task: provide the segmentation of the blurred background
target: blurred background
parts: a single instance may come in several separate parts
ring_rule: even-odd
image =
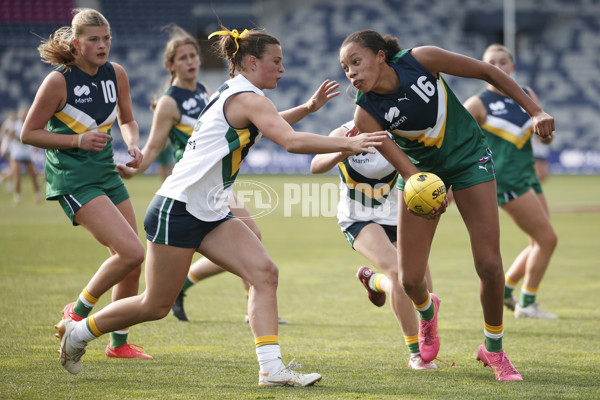
[[[129,76],[135,116],[140,127],[141,145],[145,143],[151,124],[150,101],[163,91],[167,83],[163,52],[167,37],[161,28],[173,22],[197,36],[202,49],[203,64],[199,78],[213,91],[229,77],[226,66],[210,52],[206,36],[217,29],[219,19],[229,30],[262,27],[279,39],[283,47],[285,73],[276,90],[265,92],[280,111],[306,102],[324,79],[332,79],[341,83],[342,95],[296,125],[296,129],[326,134],[352,117],[353,103],[349,86],[337,59],[339,46],[350,32],[367,28],[398,37],[402,48],[433,45],[480,59],[485,48],[492,43],[505,43],[514,53],[516,64],[515,78],[520,85],[533,87],[544,109],[556,119],[556,138],[549,148],[548,160],[552,174],[600,174],[600,0],[594,0],[322,0],[285,1],[265,0],[0,0],[0,115],[4,121],[8,110],[30,105],[40,84],[51,68],[40,60],[36,46],[61,26],[70,25],[73,7],[89,7],[101,11],[109,21],[113,38],[110,59],[124,66]],[[262,173],[309,173],[310,156],[289,154],[264,138],[246,160],[241,172]],[[444,76],[462,102],[485,87],[485,82]],[[113,132],[117,160],[127,157],[116,123]],[[43,163],[43,153],[39,152],[39,163]]]

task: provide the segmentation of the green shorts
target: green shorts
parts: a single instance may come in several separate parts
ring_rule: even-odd
[[[519,197],[528,192],[532,187],[536,194],[540,194],[544,192],[543,191],[540,183],[536,176],[528,180],[518,181],[511,182],[509,189],[501,192],[498,192],[497,197],[498,201],[498,205],[501,206]],[[506,185],[502,188],[506,189]]]
[[[447,189],[451,186],[453,191],[469,188],[478,184],[494,180],[495,174],[491,151],[486,148],[479,158],[466,167],[459,170],[447,168],[441,168],[438,170],[426,170],[421,172],[431,172],[439,176],[444,183]],[[400,190],[404,190],[404,181],[399,175],[396,187]]]
[[[156,160],[159,164],[165,166],[170,165],[174,163],[174,150],[171,144],[164,148],[158,156]]]
[[[78,225],[74,220],[74,216],[81,207],[88,202],[97,197],[105,195],[109,197],[113,204],[117,205],[130,198],[124,183],[116,187],[108,189],[104,189],[98,186],[91,185],[80,188],[75,193],[59,196],[57,198],[66,215],[68,216],[74,226]]]

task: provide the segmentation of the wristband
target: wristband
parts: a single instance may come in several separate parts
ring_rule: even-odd
[[[84,132],[83,134],[77,135],[78,137],[78,148],[82,147],[81,146],[81,143],[82,139],[85,134]]]

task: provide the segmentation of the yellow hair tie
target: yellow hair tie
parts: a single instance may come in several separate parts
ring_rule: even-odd
[[[210,40],[213,36],[218,35],[229,35],[233,37],[236,45],[236,50],[233,54],[235,57],[235,55],[239,49],[238,39],[242,38],[247,32],[248,34],[248,30],[246,28],[240,35],[236,29],[235,29],[231,31],[226,30],[222,31],[218,31],[211,33],[208,37]]]

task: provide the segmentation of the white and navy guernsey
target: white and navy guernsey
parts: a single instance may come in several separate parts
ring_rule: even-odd
[[[101,131],[110,135],[111,128],[117,116],[118,90],[116,75],[113,65],[109,62],[99,67],[97,72],[93,77],[73,65],[68,72],[64,67],[56,69],[62,73],[66,82],[67,98],[65,106],[53,115],[46,126],[49,131],[60,134],[81,134],[92,131]],[[115,167],[112,144],[112,138],[110,138],[103,150],[99,152],[73,148],[63,150],[47,149],[45,171],[47,183],[46,199],[55,199],[62,195],[74,193],[80,187],[96,184],[106,189],[115,188],[123,183]]]
[[[354,223],[370,221],[383,225],[397,225],[398,190],[394,187],[399,174],[390,163],[377,151],[373,154],[364,152],[350,156],[338,164],[340,179],[340,200],[338,204],[338,225],[344,230]],[[349,130],[355,125],[351,121],[343,125]]]
[[[251,147],[263,136],[254,125],[243,127],[234,127],[229,124],[224,113],[224,105],[230,96],[244,92],[253,92],[264,97],[264,93],[241,75],[227,81],[211,96],[209,103],[204,109],[196,123],[181,160],[176,163],[172,173],[156,194],[186,203],[186,210],[198,219],[205,221],[215,221],[224,218],[229,212],[229,197],[231,193],[231,187],[236,178],[242,163]]]
[[[191,91],[177,86],[171,86],[165,91],[164,95],[168,95],[174,99],[180,112],[180,118],[177,124],[172,127],[169,133],[169,138],[175,152],[175,160],[179,161],[183,155],[186,145],[192,134],[196,122],[201,112],[209,101],[209,96],[206,88],[202,83],[197,83],[195,91]]]

